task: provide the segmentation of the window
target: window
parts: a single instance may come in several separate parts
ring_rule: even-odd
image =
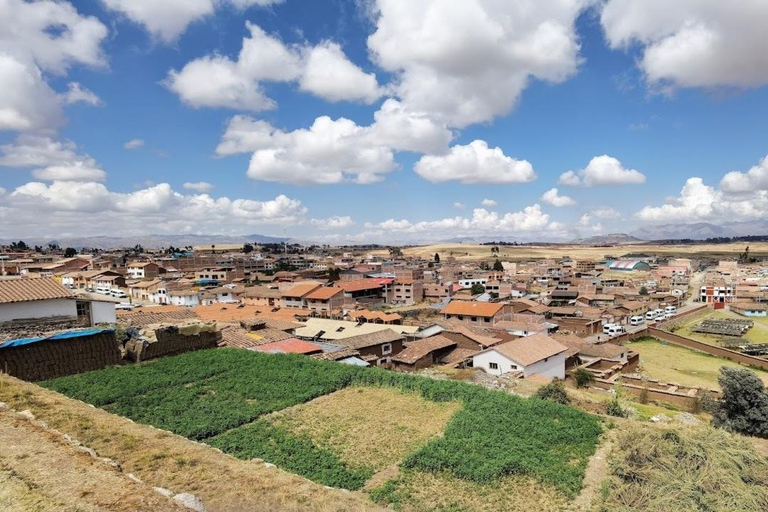
[[[387,355],[392,353],[392,347],[391,343],[386,343],[388,344],[383,344],[381,348],[382,352],[382,355]]]
[[[474,322],[478,321],[477,320],[477,317],[471,317],[471,321]]]
[[[494,362],[489,362],[489,369],[493,370],[497,370],[498,368],[498,363]]]

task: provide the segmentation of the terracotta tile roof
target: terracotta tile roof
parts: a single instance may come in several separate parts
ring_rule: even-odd
[[[508,358],[524,366],[528,366],[542,360],[564,352],[568,349],[563,345],[550,337],[542,334],[536,334],[536,335],[525,337],[495,346],[486,350],[494,350]]]
[[[243,296],[247,298],[279,298],[283,295],[279,290],[266,287],[262,286],[255,286],[251,287],[247,287],[243,293]]]
[[[500,303],[479,302],[469,301],[457,301],[453,300],[442,311],[443,314],[470,316],[487,317],[492,317],[502,310],[505,304]]]
[[[74,297],[73,293],[55,280],[50,278],[37,278],[23,279],[16,279],[0,280],[0,304],[53,299],[69,298]]]
[[[256,346],[251,350],[268,353],[284,353],[307,354],[321,353],[323,348],[319,345],[294,338],[288,338],[283,340],[273,342]]]
[[[304,324],[294,321],[287,320],[280,318],[272,318],[264,315],[260,315],[255,318],[256,321],[263,321],[266,325],[267,328],[283,331],[290,331],[294,329],[302,327]]]
[[[337,295],[343,293],[344,290],[342,288],[333,286],[335,287],[321,287],[316,289],[303,297],[304,298],[314,300],[328,300]]]
[[[402,316],[396,313],[386,313],[379,311],[375,311],[364,310],[360,311],[353,311],[349,313],[349,317],[355,320],[361,318],[370,321],[380,320],[384,322],[392,322],[402,320]]]
[[[139,311],[120,311],[117,316],[118,322],[140,327],[158,323],[171,324],[187,320],[200,318],[189,308],[173,306],[161,306],[149,308]]]
[[[261,343],[266,343],[263,341],[259,340],[252,336],[242,328],[234,326],[225,326],[221,331],[222,336],[219,345],[222,346],[242,348],[251,348]]]
[[[321,286],[320,284],[314,283],[309,283],[305,284],[301,284],[297,285],[282,293],[282,297],[298,297],[302,298]]]
[[[357,350],[350,348],[343,348],[345,349],[326,352],[319,354],[312,355],[314,358],[332,361],[336,361],[347,358],[352,357],[357,357],[361,354]]]
[[[345,346],[349,348],[358,349],[389,343],[399,340],[404,340],[405,336],[390,329],[383,330],[370,333],[358,335],[342,339],[337,339],[332,342],[335,344]]]
[[[460,348],[455,348],[444,357],[443,358],[442,363],[452,365],[460,363],[469,359],[480,351],[470,349]]]
[[[589,343],[582,339],[572,335],[552,334],[552,338],[566,347],[569,351],[576,350],[578,353],[588,357],[593,357],[607,359],[619,359],[626,355],[628,349],[621,346],[608,343],[597,344]]]
[[[234,323],[247,318],[253,318],[264,306],[240,305],[228,305],[224,306],[220,304],[215,304],[208,306],[197,306],[191,309],[201,318],[206,321],[229,322]]]
[[[359,280],[347,281],[339,282],[338,286],[344,289],[344,291],[349,293],[352,292],[367,290],[378,289],[383,287],[382,283],[375,279],[361,279]]]
[[[436,335],[422,340],[413,342],[404,350],[392,358],[392,360],[408,364],[413,364],[424,357],[437,350],[446,348],[456,346],[456,342],[440,335]]]

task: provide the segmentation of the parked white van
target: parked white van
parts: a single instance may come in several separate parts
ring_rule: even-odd
[[[626,328],[622,326],[616,325],[612,325],[609,330],[608,334],[611,336],[614,336],[626,333]]]
[[[648,311],[645,316],[646,320],[655,320],[658,316],[657,312],[654,310],[650,311]]]
[[[664,311],[665,313],[666,314],[671,315],[675,315],[677,312],[677,308],[674,306],[667,306]]]
[[[117,290],[113,289],[110,293],[111,296],[117,298],[127,298],[127,295],[121,290]]]
[[[96,293],[97,293],[105,295],[111,295],[111,289],[108,287],[103,286],[99,286],[95,289]]]
[[[610,334],[610,329],[611,329],[616,325],[609,323],[603,325],[603,333],[606,334]]]
[[[639,315],[635,316],[630,317],[630,325],[635,326],[641,325],[643,324],[645,320],[643,316]]]

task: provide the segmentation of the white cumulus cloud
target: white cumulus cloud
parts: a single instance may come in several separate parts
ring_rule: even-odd
[[[77,103],[84,103],[93,106],[99,106],[103,105],[102,100],[93,92],[83,87],[78,82],[72,82],[68,84],[68,90],[61,96],[65,103],[69,105]]]
[[[583,185],[588,187],[597,186],[615,186],[624,185],[641,184],[646,181],[645,175],[636,170],[625,168],[619,160],[613,157],[607,155],[603,155],[592,158],[587,166],[578,172],[568,171],[562,174],[559,179],[560,184],[568,186],[574,186]]]
[[[322,230],[338,230],[350,228],[356,224],[354,220],[349,216],[335,216],[324,219],[311,219],[309,224]]]
[[[256,111],[275,109],[276,103],[264,93],[262,82],[297,82],[300,88],[328,101],[358,101],[370,104],[380,97],[382,93],[373,73],[366,73],[348,59],[338,44],[326,40],[315,46],[307,44],[288,46],[276,37],[268,34],[258,26],[248,22],[249,36],[243,39],[242,48],[236,60],[220,55],[208,55],[189,62],[179,71],[171,70],[163,83],[185,103],[196,108],[206,107]]]
[[[368,39],[368,47],[373,59],[384,69],[396,75],[394,91],[410,111],[424,112],[455,127],[486,121],[505,114],[512,108],[532,78],[555,83],[562,82],[577,72],[580,46],[574,25],[579,13],[591,2],[587,0],[523,0],[515,1],[483,0],[465,0],[450,3],[450,9],[443,0],[403,1],[399,0],[376,0],[371,7],[376,30]]]
[[[498,205],[497,201],[496,201],[492,199],[486,199],[488,198],[481,200],[481,205],[485,207],[494,207]]]
[[[638,64],[652,86],[671,87],[710,87],[723,86],[754,87],[768,84],[768,42],[765,37],[765,21],[768,17],[768,3],[763,0],[740,0],[737,4],[715,0],[607,0],[600,19],[611,48],[628,48],[635,44],[642,45],[643,52]]]
[[[106,179],[106,174],[92,157],[78,153],[76,145],[70,141],[61,141],[43,136],[25,134],[19,136],[14,142],[0,146],[0,167],[30,168],[35,179],[46,181],[102,181]]]
[[[123,144],[123,147],[128,150],[132,150],[140,148],[144,146],[145,142],[143,139],[137,138],[136,139],[132,139],[127,141]]]
[[[570,197],[566,196],[560,196],[557,188],[552,188],[544,193],[541,198],[543,202],[551,205],[556,207],[560,207],[571,206],[576,204],[575,200]]]
[[[437,182],[458,181],[465,184],[505,184],[529,182],[537,178],[532,166],[527,160],[517,160],[504,154],[500,148],[489,148],[486,142],[481,140],[476,140],[467,145],[454,145],[446,155],[424,155],[414,166],[415,172],[425,179],[431,182]]]

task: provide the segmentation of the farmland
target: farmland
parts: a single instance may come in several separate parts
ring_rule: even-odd
[[[719,386],[717,380],[720,367],[724,366],[733,367],[743,367],[736,363],[714,356],[683,347],[663,343],[651,338],[643,338],[627,344],[626,346],[639,353],[644,375],[666,382],[675,383],[685,386],[693,386],[716,390]],[[768,382],[768,372],[753,369],[764,381]]]
[[[601,258],[609,254],[617,257],[630,253],[640,253],[686,257],[734,257],[744,250],[745,243],[711,244],[667,245],[648,243],[639,243],[604,247],[595,247],[583,245],[535,245],[499,246],[498,258],[511,261],[540,258],[561,258],[565,255],[575,258]],[[460,261],[496,258],[497,254],[491,254],[491,246],[467,243],[444,243],[422,246],[406,247],[402,249],[405,257],[431,258],[436,252],[443,258],[451,255]],[[768,255],[768,242],[748,244],[753,255]],[[388,250],[370,251],[373,255],[388,256]]]
[[[575,409],[535,399],[526,399],[460,382],[432,380],[375,369],[365,369],[298,356],[262,354],[234,349],[216,349],[189,353],[139,365],[114,368],[43,382],[44,386],[134,420],[205,442],[241,459],[260,458],[315,481],[331,486],[358,489],[380,468],[398,459],[404,470],[445,476],[481,486],[496,484],[509,475],[522,475],[558,490],[563,497],[570,498],[579,492],[587,461],[595,449],[601,429],[598,419]],[[342,390],[374,396],[386,389],[404,395],[405,402],[416,408],[413,421],[419,421],[419,409],[442,417],[435,428],[393,423],[394,428],[415,439],[390,452],[384,452],[371,459],[354,460],[353,447],[315,428],[302,429],[291,423],[291,415],[318,415],[312,400]],[[333,420],[344,430],[353,428],[341,415]],[[444,426],[443,436],[434,435]]]

